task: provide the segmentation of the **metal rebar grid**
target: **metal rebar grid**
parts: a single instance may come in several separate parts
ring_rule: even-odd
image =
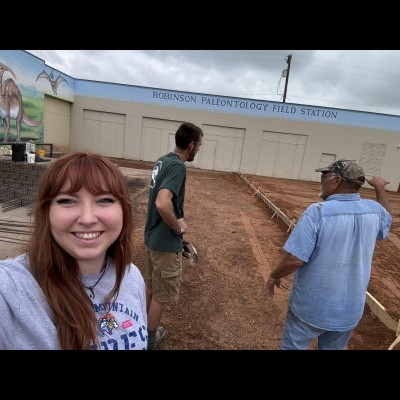
[[[31,204],[34,202],[36,196],[37,184],[47,165],[37,164],[32,164],[24,162],[17,162],[9,160],[0,160],[0,210],[4,212]]]

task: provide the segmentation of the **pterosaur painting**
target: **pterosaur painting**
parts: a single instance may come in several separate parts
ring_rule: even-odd
[[[0,117],[3,122],[4,130],[4,142],[8,142],[8,135],[10,128],[11,121],[13,118],[16,122],[17,138],[17,142],[20,142],[21,132],[21,122],[28,126],[35,127],[41,125],[42,121],[33,121],[26,115],[23,108],[22,95],[17,85],[14,80],[16,76],[12,69],[0,62]],[[5,72],[8,72],[14,77],[6,79],[3,83],[3,76]]]
[[[57,90],[60,83],[65,82],[68,84],[68,82],[60,75],[56,78],[55,79],[53,74],[54,68],[49,74],[44,70],[40,73],[38,75],[36,79],[36,81],[40,78],[44,78],[48,80],[49,81],[54,94],[55,95],[57,95]]]

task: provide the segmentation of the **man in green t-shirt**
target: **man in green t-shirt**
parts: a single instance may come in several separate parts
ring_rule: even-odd
[[[203,135],[202,129],[191,123],[183,122],[175,133],[175,150],[159,158],[154,166],[151,178],[146,224],[144,234],[144,241],[147,248],[148,262],[148,267],[146,279],[146,290],[148,329],[148,350],[156,348],[157,342],[165,335],[165,330],[160,324],[162,314],[167,304],[178,300],[182,266],[182,235],[187,231],[187,226],[184,220],[184,204],[186,173],[186,167],[184,163],[193,161],[202,143]]]

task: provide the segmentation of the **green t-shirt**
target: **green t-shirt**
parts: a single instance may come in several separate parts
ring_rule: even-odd
[[[144,240],[147,247],[161,251],[176,252],[182,250],[182,240],[181,236],[174,233],[168,225],[162,219],[155,205],[155,201],[160,189],[167,189],[171,191],[173,195],[172,201],[175,215],[177,219],[184,217],[184,203],[186,172],[186,165],[182,161],[177,154],[172,152],[159,158],[154,166],[151,177],[147,216],[144,234]]]

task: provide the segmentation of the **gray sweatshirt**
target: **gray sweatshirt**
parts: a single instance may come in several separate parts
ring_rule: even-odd
[[[0,260],[0,313],[1,317],[0,330],[0,349],[41,350],[60,349],[52,312],[41,289],[29,270],[26,255],[21,255],[13,259]],[[106,305],[107,311],[101,304],[104,297],[112,288],[115,282],[115,265],[112,260],[108,259],[105,273],[93,290],[95,296],[92,300],[95,313],[98,321],[97,330],[100,341],[100,349],[111,350],[145,350],[147,346],[147,322],[145,288],[144,280],[139,270],[134,264],[130,264],[123,279],[117,300],[111,304]],[[89,287],[95,284],[99,279],[100,275],[83,275],[79,278],[85,286]],[[89,296],[92,291],[85,289]],[[92,348],[97,349],[94,344]]]

